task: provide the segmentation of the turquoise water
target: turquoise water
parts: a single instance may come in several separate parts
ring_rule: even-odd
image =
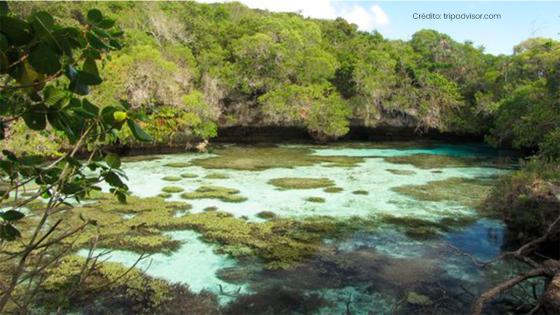
[[[473,266],[468,258],[454,254],[449,245],[482,259],[489,259],[499,254],[504,239],[502,222],[496,220],[484,219],[472,208],[453,199],[438,201],[420,201],[391,189],[405,185],[420,185],[451,178],[475,179],[501,176],[509,172],[502,168],[474,165],[467,167],[450,167],[418,168],[411,164],[397,164],[386,161],[384,157],[424,154],[463,157],[491,158],[497,154],[485,146],[477,146],[441,144],[429,147],[386,148],[350,147],[315,148],[313,154],[323,156],[347,156],[364,157],[364,161],[353,167],[326,167],[322,164],[290,168],[273,168],[260,171],[248,171],[225,169],[209,170],[196,166],[173,168],[164,165],[171,162],[184,162],[207,158],[214,155],[193,153],[165,155],[159,159],[124,163],[124,169],[129,179],[128,185],[134,195],[146,197],[159,195],[163,186],[179,186],[189,192],[203,185],[223,186],[237,189],[249,200],[238,203],[231,203],[213,199],[187,200],[192,206],[191,213],[201,212],[208,207],[216,207],[237,217],[245,216],[250,221],[264,221],[256,216],[263,210],[274,212],[279,217],[305,218],[315,216],[327,216],[339,218],[381,216],[408,217],[437,222],[440,218],[459,217],[473,218],[471,222],[448,230],[435,238],[419,239],[411,237],[394,226],[385,225],[373,230],[358,231],[341,240],[323,240],[328,253],[322,253],[296,267],[278,271],[265,270],[259,261],[239,261],[217,252],[215,245],[202,242],[195,231],[175,231],[168,234],[184,244],[179,250],[169,255],[155,254],[138,266],[151,276],[185,284],[195,291],[208,290],[218,295],[222,305],[233,309],[232,313],[260,313],[255,309],[245,309],[248,300],[270,299],[266,290],[275,290],[292,298],[296,294],[303,302],[297,300],[317,314],[343,314],[350,310],[351,314],[390,313],[396,302],[405,299],[401,311],[406,313],[424,310],[434,303],[441,290],[454,297],[447,301],[448,313],[466,311],[468,297],[460,286],[467,285],[472,291],[477,292],[488,285],[487,275]],[[281,190],[267,183],[271,179],[279,177],[322,177],[331,179],[344,191],[337,193],[326,193],[323,189]],[[242,283],[229,283],[219,278],[216,273],[225,268],[236,268],[249,275]],[[136,261],[138,254],[122,251],[113,251],[109,260],[129,265]],[[186,178],[176,182],[164,181],[163,177],[183,173],[197,174],[197,178]],[[229,177],[224,179],[203,178],[210,173],[220,173]],[[312,196],[325,198],[326,203],[312,203],[305,199]],[[412,294],[426,297],[421,305],[415,299],[406,299]],[[281,310],[286,299],[269,301]],[[396,175],[388,170],[408,171],[407,175]],[[354,195],[355,190],[366,190],[368,195]],[[168,200],[182,200],[178,193]]]

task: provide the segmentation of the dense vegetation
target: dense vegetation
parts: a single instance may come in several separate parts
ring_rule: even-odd
[[[119,21],[125,32],[124,49],[110,54],[111,61],[101,68],[106,81],[93,89],[93,101],[104,106],[123,102],[149,116],[146,128],[158,143],[184,143],[216,136],[218,128],[230,126],[293,126],[305,128],[318,140],[335,139],[346,134],[351,126],[415,128],[418,132],[429,130],[485,135],[493,144],[540,150],[549,157],[559,157],[560,111],[559,99],[560,43],[553,39],[533,38],[516,45],[513,56],[493,56],[467,42],[461,43],[433,30],[418,30],[409,42],[385,39],[378,33],[362,32],[344,20],[318,20],[305,18],[293,13],[274,13],[250,9],[239,3],[212,4],[181,3],[83,3],[63,4],[13,3],[14,10],[25,16],[37,8],[55,13],[62,23],[73,25],[83,18],[79,12],[95,5]],[[38,136],[28,143],[48,151],[56,150],[58,146]],[[31,149],[17,135],[11,141],[14,148]],[[125,133],[123,143],[135,141]]]

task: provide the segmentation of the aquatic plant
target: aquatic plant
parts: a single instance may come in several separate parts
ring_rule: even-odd
[[[413,175],[417,173],[411,170],[392,169],[391,169],[387,169],[385,170],[393,174],[398,175]]]
[[[268,181],[268,184],[284,189],[310,189],[327,187],[335,185],[334,181],[327,178],[308,178],[286,177],[281,178],[275,178]]]
[[[206,179],[227,179],[230,177],[226,174],[220,173],[210,173],[205,176]]]
[[[327,193],[337,193],[343,191],[344,189],[340,187],[328,187],[323,190],[323,191]]]
[[[456,167],[469,167],[482,165],[486,162],[486,165],[492,164],[484,160],[479,159],[481,158],[465,157],[460,157],[444,155],[422,154],[413,154],[415,155],[401,156],[396,156],[384,157],[384,160],[390,163],[399,164],[411,164],[418,168],[423,169],[445,168]]]
[[[271,219],[276,217],[276,214],[274,212],[268,211],[262,211],[258,213],[257,212],[256,216],[262,219]]]
[[[368,195],[369,193],[368,191],[362,190],[358,190],[351,192],[356,195]]]
[[[162,178],[162,180],[167,181],[174,182],[182,180],[180,179],[182,178],[178,176],[174,176],[170,175],[171,176],[166,176]]]
[[[201,186],[193,192],[186,192],[180,195],[183,199],[218,199],[225,202],[243,202],[247,200],[247,198],[243,196],[239,195],[239,191],[235,189],[217,186]]]
[[[178,193],[184,191],[184,188],[176,186],[164,186],[162,189],[163,192],[168,193]]]
[[[158,197],[166,199],[171,197],[173,195],[170,193],[165,192],[161,193],[157,195]]]
[[[197,174],[189,173],[183,173],[179,175],[183,178],[197,178],[198,176]]]
[[[389,215],[381,215],[380,218],[382,222],[393,225],[398,229],[405,233],[409,237],[415,239],[425,239],[437,237],[444,232],[448,232],[455,228],[463,227],[476,221],[476,218],[469,216],[464,216],[446,217],[436,221],[407,216],[400,217]]]
[[[174,168],[185,168],[190,166],[190,164],[189,163],[181,162],[172,162],[164,164],[164,166]]]
[[[325,166],[348,167],[352,167],[363,161],[363,158],[357,157],[331,156],[323,156],[313,155],[313,150],[304,148],[274,147],[226,147],[213,150],[217,156],[201,159],[194,159],[191,164],[209,169],[229,169],[255,171],[273,168],[291,168],[301,166],[310,166],[320,164]]]
[[[390,189],[418,200],[425,201],[449,201],[458,203],[473,208],[479,208],[489,193],[496,180],[494,177],[472,178],[467,178],[454,177],[443,180],[431,181],[422,185],[409,185],[394,187]]]
[[[320,197],[316,197],[312,196],[313,197],[308,197],[304,199],[309,202],[320,203],[324,203],[326,200],[324,198]]]
[[[217,211],[218,209],[217,207],[213,206],[208,206],[210,207],[205,207],[203,210],[206,212]]]

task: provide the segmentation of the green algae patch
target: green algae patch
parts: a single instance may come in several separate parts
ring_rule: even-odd
[[[449,201],[456,202],[463,205],[474,208],[480,208],[483,202],[490,193],[497,178],[492,177],[478,178],[471,179],[467,178],[452,177],[444,180],[432,181],[422,185],[408,185],[390,188],[394,191],[408,196],[421,201]]]
[[[287,218],[279,218],[262,222],[250,222],[242,218],[237,218],[227,213],[216,211],[191,214],[177,219],[186,227],[191,228],[199,232],[204,240],[219,244],[219,251],[234,257],[256,257],[261,259],[265,262],[268,269],[282,269],[291,267],[324,250],[323,243],[324,238],[341,238],[351,232],[365,228],[370,229],[377,225],[370,219],[353,218],[345,219],[337,219],[319,216],[298,220]]]
[[[272,219],[276,217],[276,214],[274,212],[268,211],[262,211],[258,213],[255,215],[259,218],[264,219]]]
[[[190,166],[190,164],[189,163],[181,162],[172,162],[164,164],[164,166],[174,168],[185,168]]]
[[[339,187],[328,187],[323,190],[323,191],[327,193],[337,193],[343,191],[343,188]]]
[[[316,203],[325,203],[326,200],[324,198],[320,197],[309,197],[305,199],[306,201]]]
[[[181,187],[175,186],[166,186],[162,188],[162,192],[167,193],[179,193],[184,191],[185,190]]]
[[[290,168],[320,164],[325,166],[342,167],[352,167],[363,161],[363,158],[359,157],[331,156],[323,156],[313,155],[314,150],[306,148],[284,147],[228,147],[224,148],[216,149],[212,152],[218,155],[202,159],[196,159],[191,162],[194,165],[209,169],[229,169],[253,171],[257,171],[275,168]]]
[[[161,156],[153,155],[139,155],[135,156],[129,156],[121,157],[122,162],[132,162],[151,161],[159,160],[162,158]]]
[[[288,189],[311,189],[329,187],[335,185],[334,181],[326,178],[307,178],[287,177],[282,178],[277,178],[269,180],[268,183],[279,188]]]
[[[180,174],[180,177],[185,178],[197,178],[198,176],[198,175],[191,173],[184,173]]]
[[[383,223],[393,225],[399,230],[409,237],[413,239],[423,240],[438,237],[444,232],[448,232],[454,229],[466,226],[475,222],[476,218],[465,216],[449,217],[443,218],[437,221],[427,220],[414,217],[406,216],[401,217],[389,215],[382,215],[381,220]]]
[[[395,164],[410,164],[418,168],[423,169],[450,168],[470,167],[479,166],[485,161],[479,158],[457,157],[443,155],[421,154],[413,154],[415,155],[403,156],[396,156],[386,157],[383,159],[387,162]]]
[[[385,169],[389,172],[396,175],[413,175],[417,173],[411,170],[390,169]]]
[[[157,195],[157,196],[164,199],[170,198],[173,195],[170,193],[164,192]]]
[[[220,173],[211,173],[207,175],[203,178],[210,179],[227,179],[230,177],[226,174]]]
[[[170,175],[171,176],[166,176],[161,179],[165,181],[176,182],[181,180],[181,177],[178,176],[174,176]]]
[[[351,192],[355,195],[368,195],[369,193],[368,191],[362,190],[358,190]]]
[[[181,198],[186,199],[218,199],[225,202],[243,202],[247,200],[247,198],[243,196],[239,195],[239,191],[235,189],[217,186],[201,186],[193,192],[188,192],[181,194]]]
[[[217,211],[218,209],[218,208],[214,206],[208,206],[210,207],[206,207],[202,210],[206,212]]]

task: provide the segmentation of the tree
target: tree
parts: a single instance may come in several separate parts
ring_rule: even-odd
[[[128,188],[122,179],[124,175],[118,155],[105,151],[101,145],[106,137],[127,126],[138,140],[149,141],[150,137],[134,122],[139,117],[122,104],[115,104],[100,108],[87,99],[91,87],[103,83],[97,64],[106,61],[106,53],[121,48],[119,39],[123,33],[115,27],[115,21],[106,17],[97,9],[88,10],[86,17],[79,18],[79,26],[72,27],[59,24],[49,13],[42,11],[31,13],[26,20],[13,16],[5,2],[0,2],[0,81],[2,85],[0,93],[0,141],[4,142],[11,135],[10,131],[22,121],[29,130],[50,134],[56,134],[64,140],[64,153],[55,159],[42,155],[17,154],[3,149],[0,161],[0,208],[7,209],[0,212],[0,257],[3,267],[11,269],[11,277],[0,286],[0,312],[5,311],[8,304],[12,302],[23,312],[37,287],[41,284],[41,271],[58,261],[71,249],[71,245],[63,244],[63,240],[96,223],[85,218],[83,224],[72,230],[58,229],[63,218],[56,221],[51,220],[53,214],[63,212],[75,202],[79,202],[94,190],[100,190],[99,184],[106,183],[119,201],[125,202]],[[41,205],[42,211],[31,215],[37,215],[34,225],[19,226],[26,215],[25,207],[33,203]],[[79,159],[85,153],[87,158],[83,160]]]

